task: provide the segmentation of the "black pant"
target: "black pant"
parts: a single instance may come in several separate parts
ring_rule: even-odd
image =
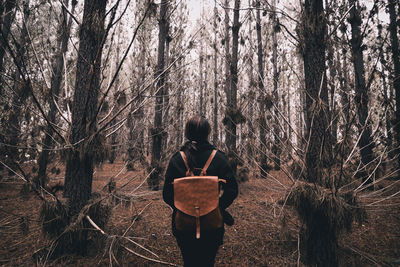
[[[185,232],[177,231],[175,235],[178,245],[181,251],[185,267],[213,267],[214,265],[216,255],[219,247],[223,243],[224,228],[221,228],[214,231],[202,231],[200,239],[196,239],[195,232]]]

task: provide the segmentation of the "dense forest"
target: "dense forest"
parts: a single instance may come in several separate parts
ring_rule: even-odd
[[[227,236],[217,258],[217,266],[398,266],[400,262],[400,178],[400,2],[396,0],[244,0],[187,1],[175,0],[57,0],[3,0],[0,8],[0,265],[86,265],[178,266],[182,264],[179,251],[170,232],[170,208],[162,201],[161,190],[168,161],[184,142],[184,123],[195,114],[206,116],[212,127],[209,141],[226,153],[239,183],[240,196],[230,209],[236,221],[234,226],[226,228]]]

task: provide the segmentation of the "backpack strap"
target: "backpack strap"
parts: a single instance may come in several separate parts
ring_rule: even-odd
[[[206,172],[213,159],[216,154],[217,150],[213,150],[207,161],[204,166],[202,170],[201,171],[200,176],[206,176]]]
[[[185,153],[182,151],[180,151],[181,156],[187,169],[186,174],[186,176],[193,176],[193,172],[190,170],[187,160]]]

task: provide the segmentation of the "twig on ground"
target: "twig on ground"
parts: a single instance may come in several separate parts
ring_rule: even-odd
[[[175,266],[179,267],[181,265],[177,265],[173,263],[166,262],[159,260],[153,259],[140,254],[122,245],[120,245],[124,248],[129,252],[144,259],[154,262],[166,265]]]

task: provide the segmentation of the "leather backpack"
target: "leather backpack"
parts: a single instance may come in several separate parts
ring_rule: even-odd
[[[175,226],[177,230],[184,231],[191,231],[195,230],[197,239],[200,239],[200,230],[214,230],[223,226],[223,220],[219,206],[219,182],[226,182],[226,181],[215,176],[207,176],[206,172],[215,155],[218,150],[213,150],[204,167],[203,167],[199,176],[195,176],[190,169],[185,155],[183,151],[179,151],[187,169],[186,177],[175,179],[173,183],[174,189],[174,204],[177,210],[175,217]]]

